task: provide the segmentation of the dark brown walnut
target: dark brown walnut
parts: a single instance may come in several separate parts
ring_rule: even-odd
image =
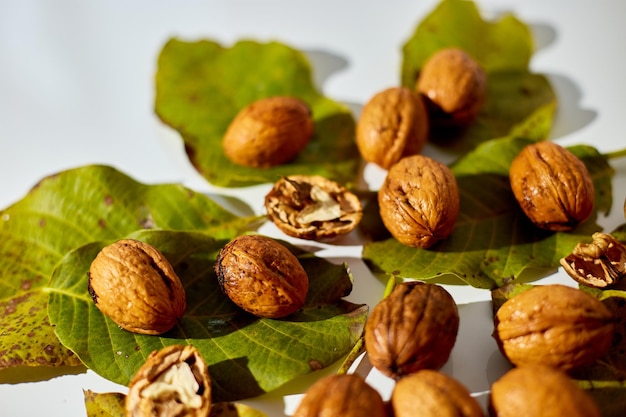
[[[379,92],[372,97],[363,107],[356,128],[356,140],[359,151],[365,161],[374,163],[385,169],[389,168],[403,157],[419,153],[423,148],[427,140],[429,131],[429,123],[426,108],[420,95],[409,89],[402,87],[392,87]]]
[[[360,201],[356,195],[347,190],[344,186],[320,176],[293,175],[281,179],[275,183],[265,198],[265,206],[268,218],[282,231],[290,236],[304,239],[317,240],[326,240],[349,233],[358,225],[362,218],[363,213]]]
[[[568,275],[578,282],[584,285],[597,288],[605,288],[617,284],[626,274],[626,246],[609,234],[597,232],[592,235],[592,242],[588,243],[580,242],[574,248],[572,253],[561,259],[560,263]]]
[[[511,369],[492,384],[488,407],[489,415],[493,417],[517,417],[521,416],[530,417],[600,417],[601,414],[597,405],[591,397],[563,372],[551,367],[538,365],[527,365]]]
[[[437,126],[447,127],[464,126],[474,121],[485,101],[486,93],[487,77],[485,71],[469,54],[458,48],[446,48],[436,52],[426,61],[420,72],[417,82],[417,90],[426,98],[426,102],[432,123]]]
[[[428,248],[449,236],[453,231],[460,208],[460,196],[457,182],[451,170],[445,165],[433,159],[423,155],[413,155],[402,159],[390,169],[378,193],[379,208],[382,221],[389,232],[401,243],[408,246],[423,248]]]
[[[328,417],[332,416],[353,417],[361,416],[382,417],[387,417],[386,406],[378,392],[368,384],[361,376],[354,374],[334,374],[322,378],[309,387],[306,391],[300,403],[294,412],[293,417]]]
[[[302,101],[293,97],[277,96],[258,100],[243,108],[235,117],[230,124],[223,138],[222,144],[226,156],[235,163],[246,166],[264,168],[284,164],[291,161],[306,147],[313,135],[314,125],[309,107]]]
[[[211,384],[209,372],[206,364],[198,350],[190,345],[173,345],[153,351],[131,380],[125,402],[126,417],[203,417],[208,416],[211,405]]]
[[[186,307],[186,296],[184,288],[172,266],[160,251],[150,245],[140,241],[131,239],[123,239],[104,247],[92,262],[89,271],[88,290],[97,308],[121,327],[129,331],[144,334],[161,334],[171,329],[184,314]]]
[[[467,388],[455,379],[439,371],[433,370],[421,370],[398,380],[393,389],[390,401],[394,417],[414,417],[418,409],[420,417],[483,417],[483,412],[477,400],[473,398]]]
[[[538,285],[507,300],[496,312],[493,335],[503,355],[513,364],[519,366],[534,364],[539,364],[567,370],[591,363],[601,357],[611,346],[615,327],[614,318],[610,310],[599,300],[579,289],[558,284]]]
[[[537,226],[543,229],[554,231],[567,231],[571,230],[591,216],[593,210],[595,194],[592,179],[584,163],[568,150],[554,142],[546,141],[536,143],[525,146],[522,150],[514,159],[510,167],[510,184],[515,197],[527,217]]]
[[[223,247],[217,258],[215,269],[219,284],[226,295],[236,304],[244,310],[259,317],[272,318],[281,318],[291,314],[302,308],[305,302],[309,286],[309,280],[306,272],[296,257],[283,245],[271,238],[259,235],[243,235],[232,240]]]
[[[442,286],[414,281],[408,281],[400,284],[386,297],[374,307],[366,323],[364,338],[365,348],[372,365],[382,373],[392,378],[397,379],[424,369],[440,369],[448,360],[456,340],[459,327],[459,317],[457,305],[449,293]]]

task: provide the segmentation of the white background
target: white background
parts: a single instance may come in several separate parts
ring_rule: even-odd
[[[210,186],[191,168],[177,134],[160,123],[153,113],[154,77],[157,53],[171,36],[190,40],[209,38],[228,45],[240,39],[277,40],[308,53],[313,63],[316,81],[325,95],[349,105],[355,112],[378,90],[399,84],[401,48],[419,22],[438,3],[432,0],[390,1],[325,0],[321,1],[147,1],[55,1],[5,0],[0,3],[0,209],[20,200],[39,179],[55,172],[92,163],[109,164],[144,183],[179,182],[203,192],[236,195],[261,214],[264,186],[241,190],[221,190]],[[625,1],[488,0],[476,1],[486,17],[512,11],[532,28],[537,48],[530,65],[533,71],[549,75],[561,103],[551,138],[563,145],[588,143],[605,152],[626,148],[626,56],[622,50],[626,36]],[[69,417],[85,415],[82,388],[103,392],[123,389],[81,369],[76,375],[60,376],[58,370],[36,369],[0,371],[0,413],[4,416],[64,415]],[[507,367],[491,338],[488,293],[465,287],[449,288],[461,308],[461,331],[451,358],[443,370],[460,379],[484,403],[488,387]],[[361,247],[355,233],[336,246],[320,245],[320,254],[338,261],[348,259],[357,280],[350,300],[375,304],[383,290],[358,258]],[[302,391],[323,372],[299,379],[250,403],[276,417],[292,409]],[[611,161],[617,171],[613,207],[609,216],[599,221],[609,230],[624,222],[623,205],[626,192],[626,159]],[[374,371],[367,378],[387,398],[392,384]],[[367,181],[374,188],[385,173],[369,165],[365,171]],[[543,282],[570,282],[561,270]],[[265,225],[260,232],[282,237],[272,225]],[[363,362],[357,372],[368,373],[367,365]]]

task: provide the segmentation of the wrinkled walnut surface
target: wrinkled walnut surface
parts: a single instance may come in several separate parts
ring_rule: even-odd
[[[301,100],[291,97],[276,96],[258,100],[243,108],[235,117],[230,124],[223,138],[222,145],[226,156],[235,163],[246,166],[257,167],[269,167],[286,163],[292,160],[306,147],[313,135],[314,125],[309,107]]]
[[[538,285],[507,300],[498,310],[495,317],[494,336],[503,355],[515,365],[542,364],[565,370],[591,363],[603,355],[611,345],[615,328],[613,314],[601,301],[578,289],[558,284]]]
[[[592,417],[601,417],[600,412],[593,399],[564,373],[551,367],[538,365],[525,365],[525,366],[513,368],[492,384],[488,407],[491,416],[496,417]]]
[[[171,265],[161,252],[152,246],[138,240],[124,239],[104,247],[91,263],[89,273],[89,292],[97,308],[121,327],[132,332],[144,334],[161,334],[171,329],[183,315],[186,308],[186,295],[183,285]]]
[[[467,388],[455,379],[441,372],[434,370],[421,370],[415,373],[406,376],[397,381],[392,391],[391,402],[394,417],[414,417],[417,409],[420,417],[483,417],[483,412],[477,400],[473,398]]]
[[[367,353],[372,365],[385,375],[396,379],[423,369],[440,369],[448,360],[456,339],[459,327],[459,315],[457,306],[451,295],[442,286],[414,281],[400,283],[393,291],[373,308],[366,324],[364,339]]]
[[[361,155],[365,161],[374,163],[385,169],[389,168],[403,157],[419,153],[423,148],[427,140],[429,131],[429,121],[426,108],[421,97],[417,92],[401,87],[392,87],[379,92],[372,97],[363,107],[356,128],[356,141]]]
[[[329,417],[333,416],[350,417],[368,416],[375,417],[387,417],[386,407],[378,391],[368,385],[361,376],[353,374],[335,374],[321,378],[307,389],[301,402],[295,411],[292,417]]]
[[[593,181],[584,163],[569,151],[556,143],[548,141],[541,141],[527,146],[515,157],[510,166],[510,184],[515,197],[527,217],[536,225],[541,228],[553,231],[567,231],[571,230],[591,216],[593,210],[595,195]]]
[[[401,243],[408,246],[423,248],[428,248],[449,236],[453,231],[460,208],[460,196],[457,182],[451,170],[445,165],[431,158],[421,155],[413,155],[402,159],[390,169],[378,193],[378,199],[381,218],[388,231]]]
[[[363,214],[361,204],[358,197],[339,184],[320,176],[293,175],[281,179],[275,183],[265,198],[265,206],[268,218],[281,230],[289,236],[313,240],[326,240],[349,233],[360,223]]]
[[[225,294],[236,304],[244,310],[259,317],[274,318],[281,318],[293,313],[303,307],[308,292],[309,282],[307,274],[297,258],[286,247],[275,240],[268,237],[257,235],[242,235],[232,240],[223,247],[219,254],[214,268],[220,285]]]
[[[211,383],[207,365],[196,348],[190,345],[172,345],[152,352],[133,378],[129,384],[129,391],[125,401],[126,415],[130,417],[144,417],[148,416],[163,417],[204,417],[208,416],[211,404]]]

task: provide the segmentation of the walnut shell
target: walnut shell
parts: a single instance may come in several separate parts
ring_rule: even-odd
[[[383,374],[396,379],[423,369],[440,369],[448,360],[456,340],[459,327],[459,315],[457,305],[449,293],[440,285],[412,281],[400,284],[373,308],[367,320],[364,335],[365,348],[371,363]]]
[[[219,254],[214,268],[220,285],[225,294],[236,304],[244,310],[259,317],[274,318],[281,318],[293,313],[303,307],[309,287],[309,282],[307,274],[297,258],[286,247],[275,240],[268,237],[257,235],[243,235],[232,240],[223,247]]]
[[[268,218],[282,231],[290,236],[304,239],[317,240],[326,240],[349,233],[358,225],[363,215],[362,207],[358,197],[339,184],[320,176],[293,175],[281,179],[276,182],[265,198],[265,206]]]
[[[510,168],[510,182],[513,193],[525,214],[534,224],[543,229],[554,231],[569,231],[590,217],[593,210],[595,194],[593,181],[584,163],[569,151],[556,143],[548,141],[543,141],[525,146],[512,162]]]
[[[401,243],[408,246],[423,248],[428,248],[449,236],[453,231],[460,208],[460,196],[457,182],[451,170],[445,165],[433,159],[423,155],[413,155],[402,159],[390,169],[378,193],[379,210],[383,223],[389,232]]]
[[[331,416],[354,417],[362,416],[381,417],[387,417],[386,406],[378,392],[366,383],[362,376],[354,374],[334,374],[320,379],[308,388],[292,417],[324,417]]]
[[[494,417],[516,417],[520,416],[531,417],[600,417],[601,413],[593,399],[563,372],[551,367],[539,365],[525,365],[510,370],[492,384],[488,406],[490,415]]]
[[[211,405],[211,383],[208,368],[197,348],[190,345],[171,345],[159,350],[153,351],[129,383],[129,390],[125,400],[126,417],[135,417],[157,416],[162,417],[203,417],[208,416]]]
[[[567,370],[593,362],[604,354],[611,346],[615,327],[614,318],[611,312],[601,301],[578,289],[558,284],[538,285],[515,296],[505,302],[495,314],[493,336],[504,356],[515,365],[541,364]]]
[[[131,239],[123,239],[104,247],[92,262],[89,271],[88,290],[97,308],[121,327],[132,332],[144,334],[161,334],[171,329],[183,315],[186,308],[186,296],[184,288],[172,266],[159,250],[150,245],[140,241]]]
[[[414,417],[417,409],[420,417],[484,417],[480,404],[471,395],[467,388],[454,378],[435,370],[421,370],[398,380],[393,389],[390,402],[393,410],[394,417]]]
[[[243,108],[235,117],[230,124],[223,138],[222,144],[226,157],[237,164],[253,167],[270,167],[286,163],[292,160],[306,147],[313,135],[314,125],[309,107],[302,101],[292,97],[276,96],[258,100]]]
[[[429,124],[426,108],[420,95],[409,89],[402,87],[392,87],[379,92],[372,97],[363,107],[356,127],[356,142],[361,155],[365,161],[374,163],[385,169],[389,168],[403,157],[419,153],[423,148],[428,138]]]
[[[486,95],[487,76],[484,70],[472,57],[462,50],[457,48],[445,48],[434,53],[425,63],[419,74],[416,88],[424,96],[430,115],[433,124],[443,126],[462,126],[471,123],[477,116],[484,103]]]

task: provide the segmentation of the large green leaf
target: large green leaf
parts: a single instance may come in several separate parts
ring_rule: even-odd
[[[544,75],[529,73],[528,66],[533,50],[532,38],[529,28],[514,16],[508,14],[495,21],[484,20],[474,2],[465,0],[443,0],[417,27],[412,35],[403,46],[402,85],[413,88],[424,64],[434,52],[447,47],[458,47],[466,51],[480,63],[487,73],[487,96],[477,120],[465,129],[454,131],[431,131],[431,142],[454,152],[461,153],[472,149],[483,141],[506,136],[514,132],[537,140],[546,139],[550,131],[556,105],[556,97],[549,81]]]
[[[156,78],[155,111],[162,121],[180,133],[192,164],[209,182],[222,186],[242,186],[263,183],[272,183],[282,176],[294,174],[318,174],[345,184],[356,182],[359,156],[354,140],[354,120],[348,108],[321,95],[313,85],[310,63],[302,53],[278,42],[260,43],[243,39],[229,48],[209,40],[189,42],[171,38],[164,46],[159,57]],[[227,127],[239,110],[257,99],[277,95],[286,95],[300,98],[308,104],[312,111],[315,132],[312,140],[293,162],[270,168],[251,168],[232,163],[223,152],[221,142]]]
[[[67,255],[55,271],[50,284],[49,315],[60,340],[77,354],[88,367],[108,379],[125,385],[145,361],[150,352],[171,344],[191,344],[197,347],[209,366],[216,401],[233,400],[255,396],[274,389],[295,377],[332,364],[349,352],[362,333],[368,307],[351,304],[340,299],[352,290],[352,278],[345,266],[332,264],[320,258],[293,248],[310,278],[310,290],[303,310],[282,320],[259,319],[238,308],[221,292],[213,268],[218,252],[226,242],[196,232],[140,231],[130,236],[151,244],[160,249],[172,264],[182,280],[186,290],[188,307],[185,315],[174,329],[161,336],[150,336],[131,333],[120,328],[97,309],[87,292],[87,273],[90,263],[106,242],[91,243]]]
[[[48,282],[55,266],[67,252],[93,241],[118,238],[138,229],[153,228],[206,231],[218,237],[228,237],[252,227],[254,218],[239,218],[203,195],[181,186],[172,184],[146,185],[138,182],[111,167],[103,166],[86,166],[65,171],[43,179],[21,200],[0,212],[0,302],[3,331],[0,341],[0,368],[24,365],[80,365],[76,357],[59,343],[48,323],[47,310],[47,295],[42,295],[41,290]]]
[[[557,268],[561,257],[567,255],[578,242],[586,239],[600,227],[594,222],[598,212],[608,212],[611,206],[612,187],[611,182],[613,171],[607,160],[594,149],[585,145],[568,148],[585,162],[594,182],[596,194],[596,202],[594,216],[573,231],[555,233],[544,231],[534,226],[522,212],[510,189],[508,171],[512,159],[530,140],[515,138],[504,138],[487,142],[455,163],[452,168],[459,184],[461,199],[461,210],[453,233],[444,241],[427,250],[408,247],[391,238],[364,244],[363,258],[374,273],[425,280],[443,280],[453,277],[478,288],[491,288],[498,287],[509,281],[517,279],[524,273],[544,274]]]

